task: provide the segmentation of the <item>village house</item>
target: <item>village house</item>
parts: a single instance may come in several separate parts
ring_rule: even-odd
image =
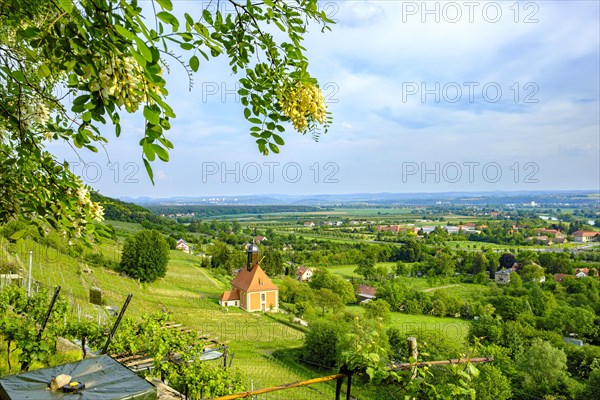
[[[303,225],[306,227],[313,227],[315,226],[314,222],[310,221],[305,221]]]
[[[590,272],[591,271],[587,268],[577,268],[574,275],[576,278],[580,278],[589,276]]]
[[[600,233],[598,232],[588,231],[578,230],[573,233],[573,240],[576,242],[587,242],[595,240],[595,239]]]
[[[496,272],[495,275],[495,282],[498,284],[506,284],[510,282],[510,273],[514,272],[515,271],[511,268],[507,268]]]
[[[364,303],[366,303],[376,298],[376,296],[377,288],[361,284],[358,284],[355,293],[359,302]]]
[[[180,250],[186,253],[189,253],[190,251],[190,247],[186,242],[185,240],[181,239],[180,238],[177,242],[176,247],[177,250]]]
[[[224,292],[219,299],[219,304],[226,307],[231,306],[239,307],[248,312],[255,312],[278,311],[278,305],[279,299],[278,288],[271,280],[262,269],[259,264],[259,250],[256,244],[250,244],[247,251],[248,259],[246,267],[241,269],[234,279],[230,282],[231,286],[231,290]]]
[[[304,266],[299,266],[296,272],[296,276],[299,281],[304,282],[309,281],[313,274],[313,272],[311,269]]]
[[[532,241],[538,244],[542,244],[546,245],[550,244],[550,238],[546,236],[538,236],[534,237],[529,237],[525,240],[529,241],[527,242]]]
[[[560,231],[555,229],[540,228],[535,230],[541,235],[550,235],[554,237],[555,238],[564,238],[567,236],[563,234]]]
[[[255,243],[261,243],[262,241],[266,241],[267,239],[267,237],[260,235],[259,235],[255,237]]]

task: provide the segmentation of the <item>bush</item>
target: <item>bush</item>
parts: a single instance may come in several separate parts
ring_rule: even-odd
[[[340,324],[332,321],[320,320],[312,324],[310,329],[305,338],[304,352],[302,360],[312,366],[325,369],[333,369],[337,364],[339,356],[339,351],[338,346],[342,332]]]
[[[129,276],[138,279],[143,282],[152,282],[158,278],[166,275],[168,260],[169,262],[169,245],[162,235],[157,230],[144,230],[139,232],[132,238],[127,239],[122,252],[121,265],[121,270]]]

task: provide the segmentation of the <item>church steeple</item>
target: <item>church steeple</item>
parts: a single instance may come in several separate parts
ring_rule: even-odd
[[[248,246],[247,251],[247,267],[248,271],[251,271],[254,265],[258,264],[259,258],[259,250],[258,246],[254,243],[253,243]]]

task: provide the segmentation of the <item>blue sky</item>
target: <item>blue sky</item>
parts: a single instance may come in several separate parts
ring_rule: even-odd
[[[199,196],[277,193],[300,194],[372,192],[415,192],[512,190],[583,189],[600,190],[600,14],[598,1],[566,1],[517,2],[357,1],[321,2],[321,7],[338,23],[325,34],[315,24],[304,41],[311,61],[310,72],[319,80],[335,122],[328,133],[317,142],[290,129],[283,135],[286,143],[279,155],[263,156],[258,152],[236,94],[236,78],[229,72],[225,58],[202,64],[189,93],[185,72],[172,63],[169,77],[170,103],[178,114],[168,135],[175,146],[169,163],[154,162],[156,184],[152,187],[141,164],[141,149],[137,144],[143,132],[143,120],[136,115],[123,118],[123,135],[117,140],[108,128],[110,167],[106,155],[81,154],[89,166],[72,166],[89,185],[110,196]],[[60,157],[77,164],[77,155],[58,142],[50,146]],[[176,1],[176,7],[198,8],[198,2]]]

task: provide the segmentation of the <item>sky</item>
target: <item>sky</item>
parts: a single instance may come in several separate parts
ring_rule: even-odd
[[[86,165],[63,143],[49,143],[51,151],[71,163],[71,169],[93,188],[110,197],[151,197],[271,194],[301,194],[387,192],[428,192],[510,190],[600,190],[600,3],[596,1],[384,1],[356,1],[320,1],[320,6],[335,23],[331,32],[321,33],[319,25],[310,26],[304,42],[310,62],[310,73],[318,79],[334,121],[329,131],[317,142],[288,128],[282,136],[286,142],[278,155],[261,156],[243,117],[243,107],[235,93],[238,84],[223,58],[201,63],[190,92],[186,72],[172,62],[168,78],[169,102],[177,114],[167,135],[175,146],[168,163],[154,162],[155,186],[150,183],[143,166],[139,141],[143,134],[143,119],[138,115],[122,116],[123,134],[116,140],[112,127],[105,130],[110,143],[97,155],[79,152]],[[201,8],[215,3],[174,0],[175,7],[199,16]]]

